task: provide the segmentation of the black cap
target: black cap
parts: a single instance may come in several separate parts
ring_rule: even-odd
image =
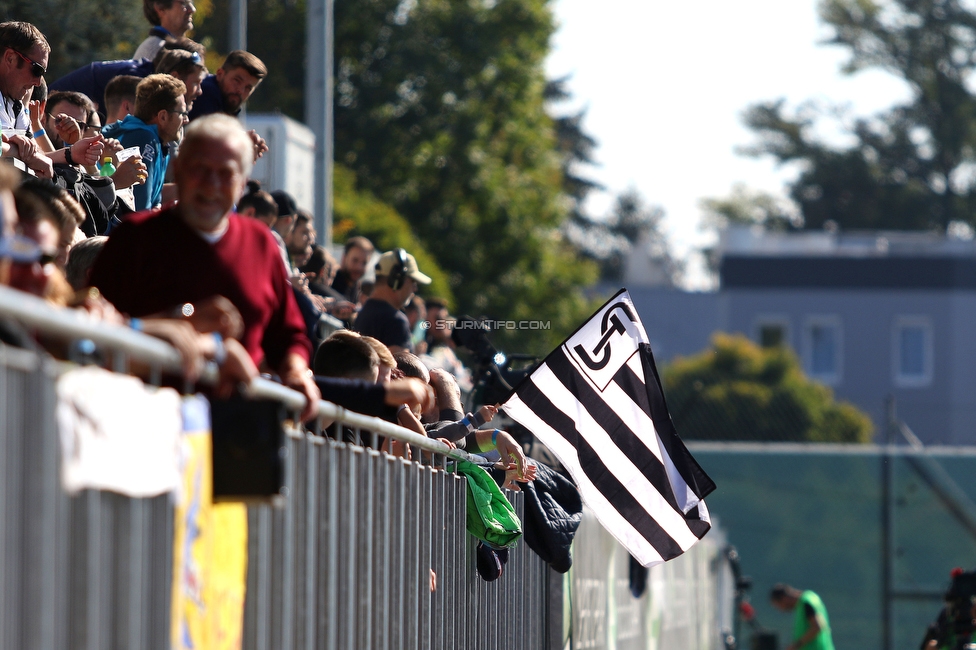
[[[270,193],[278,207],[278,216],[287,216],[296,214],[298,209],[295,199],[289,194],[283,190],[276,190]]]

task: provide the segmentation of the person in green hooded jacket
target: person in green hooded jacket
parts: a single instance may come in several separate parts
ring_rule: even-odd
[[[784,650],[834,650],[827,611],[820,597],[811,590],[801,591],[789,585],[780,583],[774,586],[770,594],[771,603],[778,609],[785,612],[793,612],[794,620],[791,643]]]

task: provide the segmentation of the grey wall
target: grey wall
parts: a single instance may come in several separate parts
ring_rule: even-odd
[[[852,402],[873,417],[878,434],[883,430],[885,396],[894,395],[898,414],[926,444],[976,444],[976,291],[967,289],[943,290],[798,288],[734,288],[715,293],[690,293],[657,289],[636,290],[631,293],[660,364],[665,364],[678,355],[695,354],[708,346],[711,334],[718,330],[743,334],[758,341],[758,324],[762,319],[781,320],[788,325],[788,343],[803,359],[804,349],[803,333],[810,317],[835,317],[841,329],[841,371],[838,380],[830,385],[838,398]],[[932,322],[933,380],[923,387],[896,386],[893,347],[894,325],[898,317],[924,316]]]
[[[757,322],[765,315],[781,314],[789,320],[789,344],[802,356],[804,347],[803,332],[809,317],[832,316],[838,318],[842,334],[842,360],[840,379],[831,385],[838,398],[850,401],[869,413],[879,431],[884,421],[884,400],[889,394],[895,397],[898,414],[926,444],[973,444],[976,440],[976,429],[973,425],[973,394],[976,387],[976,346],[972,340],[973,324],[976,320],[976,293],[968,291],[828,290],[731,290],[727,292],[730,307],[727,325],[730,331],[742,332],[755,340]],[[917,387],[896,386],[893,347],[894,324],[902,316],[924,316],[931,320],[932,328],[933,371],[931,384]]]
[[[719,316],[720,293],[684,292],[679,290],[659,288],[638,288],[629,291],[651,343],[656,360],[663,365],[679,355],[686,356],[698,353],[708,346],[712,334],[723,329]]]

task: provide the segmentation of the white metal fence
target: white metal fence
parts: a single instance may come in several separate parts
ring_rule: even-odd
[[[635,600],[624,586],[627,553],[588,517],[574,545],[575,565],[569,580],[556,574],[522,543],[512,550],[502,578],[489,584],[476,575],[474,540],[465,531],[465,482],[439,465],[424,465],[304,432],[289,431],[286,442],[285,505],[248,504],[247,576],[242,639],[246,649],[379,648],[401,649],[686,648],[720,648],[722,570],[717,540],[710,536],[682,558],[652,571],[647,594]],[[61,367],[44,354],[0,346],[0,650],[99,649],[164,649],[170,647],[174,512],[169,496],[141,500],[90,489],[71,498],[60,488],[60,450],[55,415],[55,382]],[[177,353],[162,342],[125,329],[95,324],[0,286],[0,317],[70,338],[89,338],[108,351],[116,369],[124,369],[130,355],[160,370],[180,368]],[[473,458],[388,423],[321,402],[320,413],[352,427],[378,431],[455,458]],[[291,411],[302,408],[302,396],[267,380],[256,380],[250,393],[281,400]],[[507,493],[520,517],[524,511],[522,494]],[[436,592],[430,590],[430,571],[437,576]]]

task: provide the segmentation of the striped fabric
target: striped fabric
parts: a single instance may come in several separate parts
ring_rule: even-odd
[[[716,488],[678,437],[668,412],[648,340],[628,293],[622,289],[558,348],[516,389],[502,407],[508,415],[526,427],[557,456],[579,486],[582,497],[603,525],[642,565],[649,567],[680,555],[705,535],[711,524],[703,498]]]

